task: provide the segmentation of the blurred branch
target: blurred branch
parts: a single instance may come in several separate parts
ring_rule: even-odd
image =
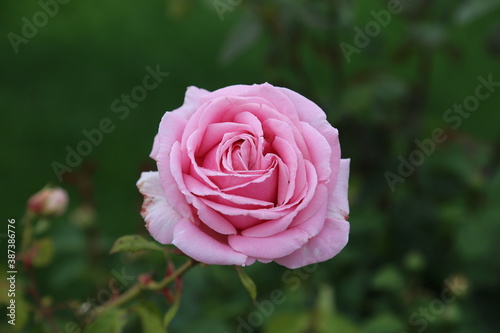
[[[52,332],[58,332],[59,330],[53,316],[53,311],[51,307],[45,305],[39,292],[36,278],[33,269],[33,260],[36,255],[37,247],[29,247],[32,245],[33,225],[36,215],[27,210],[21,221],[23,228],[21,243],[20,261],[22,261],[28,280],[28,291],[37,303],[43,317],[44,317]]]
[[[189,260],[180,267],[170,275],[167,276],[162,280],[158,282],[153,281],[149,282],[143,282],[139,281],[133,286],[117,298],[113,299],[97,308],[96,311],[97,314],[104,312],[104,311],[118,307],[130,301],[139,295],[144,291],[159,291],[165,288],[186,272],[192,267],[198,263],[190,258]]]

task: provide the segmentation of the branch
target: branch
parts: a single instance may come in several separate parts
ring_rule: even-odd
[[[118,307],[124,304],[138,296],[141,292],[146,291],[158,291],[163,289],[173,282],[174,282],[176,278],[180,276],[189,270],[193,266],[197,264],[197,262],[190,259],[170,275],[167,276],[162,280],[158,282],[153,281],[146,284],[142,282],[138,282],[133,286],[125,292],[116,298],[109,301],[100,306],[96,309],[96,313],[98,314],[110,309]]]

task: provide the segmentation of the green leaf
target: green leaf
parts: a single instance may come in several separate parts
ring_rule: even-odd
[[[163,327],[166,331],[167,330],[170,323],[174,318],[178,311],[180,306],[180,299],[181,299],[180,295],[178,295],[175,301],[172,305],[167,311],[164,316],[163,321]]]
[[[236,270],[238,273],[240,280],[245,288],[246,288],[251,298],[251,299],[255,301],[257,296],[257,289],[255,284],[252,279],[248,276],[241,266],[234,266]]]
[[[163,252],[163,249],[155,243],[150,241],[146,240],[140,236],[136,235],[126,235],[128,236],[123,236],[116,240],[113,246],[110,251],[110,254],[121,252],[135,252],[143,250],[154,250],[158,251]]]
[[[52,260],[54,253],[54,244],[52,239],[47,237],[34,242],[35,254],[33,261],[33,266],[38,267],[43,267],[49,265]]]
[[[122,330],[126,323],[126,311],[122,309],[111,309],[104,312],[97,317],[95,321],[94,321],[85,328],[84,333],[121,333]]]
[[[134,309],[140,317],[142,325],[142,333],[156,333],[165,332],[165,330],[163,329],[160,315],[156,309],[151,307],[145,306],[139,306]]]
[[[329,317],[328,317],[320,323],[319,328],[319,333],[359,333],[360,331],[358,327],[353,323],[347,319],[340,315],[334,315]]]
[[[363,333],[400,333],[404,328],[404,326],[400,320],[391,314],[381,314],[367,322],[363,330]]]
[[[40,235],[47,231],[50,227],[51,223],[50,224],[50,220],[46,219],[40,219],[40,220],[36,222],[34,227],[33,231],[36,235]]]
[[[265,326],[264,331],[266,333],[286,332],[289,333],[300,333],[304,332],[308,329],[310,320],[309,315],[304,313],[285,313],[287,314],[275,315],[271,316]]]

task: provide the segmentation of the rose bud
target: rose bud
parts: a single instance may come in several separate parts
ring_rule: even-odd
[[[63,214],[66,210],[68,202],[68,195],[66,191],[61,188],[57,187],[55,188],[45,188],[35,194],[29,199],[28,204],[28,210],[33,213],[39,215],[46,217],[53,216],[59,216]]]

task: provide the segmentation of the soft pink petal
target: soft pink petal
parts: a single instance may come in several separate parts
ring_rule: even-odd
[[[339,165],[341,158],[341,152],[339,140],[338,135],[338,130],[332,127],[329,123],[326,122],[316,128],[326,139],[329,143],[331,147],[330,166],[331,171],[330,178],[329,182],[327,184],[330,191],[333,190],[334,186],[335,186],[338,173]]]
[[[273,207],[273,203],[266,201],[229,194],[219,190],[215,190],[210,188],[189,175],[184,175],[184,182],[188,190],[193,194],[197,196],[206,197],[212,196],[219,197],[224,200],[228,201],[236,206],[243,205],[260,206],[266,208]]]
[[[184,219],[177,224],[174,230],[174,237],[173,244],[188,256],[202,263],[216,265],[238,265],[243,266],[249,261],[246,255],[236,251],[223,241],[225,237],[219,237],[213,234],[209,234],[202,230],[188,219]]]
[[[186,115],[187,120],[197,109],[200,104],[200,99],[210,94],[210,92],[204,89],[193,86],[187,88],[185,95],[184,102],[182,107],[172,112],[181,112]]]
[[[349,213],[348,193],[348,189],[349,171],[350,159],[343,159],[340,161],[340,165],[335,188],[334,187],[333,191],[330,196],[328,207],[328,217],[337,219],[344,220],[348,219]]]
[[[306,122],[310,124],[315,128],[321,123],[326,121],[326,115],[324,111],[316,104],[307,98],[289,89],[280,87],[275,87],[279,90],[289,98],[293,104],[295,108],[297,114],[300,120]]]
[[[196,157],[196,151],[200,144],[201,137],[200,131],[196,130],[188,137],[187,146],[187,153],[189,160],[189,164],[185,171],[189,171],[193,174],[196,174],[197,178],[201,180],[202,182],[215,189],[218,187],[203,173],[203,171],[199,169],[201,168],[198,164]]]
[[[262,125],[258,118],[256,116],[249,112],[245,111],[246,112],[241,112],[235,115],[234,120],[234,122],[250,126],[252,129],[252,133],[257,137],[263,136],[263,132]]]
[[[152,236],[159,242],[163,244],[168,244],[172,242],[173,238],[173,232],[175,225],[183,218],[167,203],[160,181],[158,172],[143,172],[137,184],[137,186],[140,192],[144,197],[144,201],[141,213],[146,222],[146,226]]]
[[[160,152],[160,144],[167,145],[166,150],[168,150],[175,141],[179,141],[182,136],[182,132],[186,124],[186,120],[194,114],[199,104],[200,97],[209,93],[208,91],[192,86],[187,89],[183,105],[178,109],[165,113],[160,123],[159,132],[155,137],[152,151],[150,155],[151,158],[157,160],[158,155]]]
[[[280,218],[267,221],[264,222],[242,231],[242,236],[261,237],[267,237],[283,231],[290,227],[299,225],[311,217],[316,211],[320,210],[322,205],[327,199],[327,191],[325,186],[321,185],[318,187],[316,174],[313,166],[310,162],[306,161],[307,177],[307,189],[299,204],[295,204],[287,205],[291,208],[289,213]]]
[[[156,160],[160,150],[160,143],[159,136],[157,133],[155,136],[152,150],[150,154],[150,158]]]
[[[287,185],[280,181],[279,194],[284,193],[284,197],[281,194],[278,204],[285,204],[289,202],[293,195],[296,187],[298,184],[298,166],[300,162],[299,159],[302,157],[297,155],[298,153],[290,144],[290,143],[279,137],[276,137],[273,142],[272,145],[275,150],[277,155],[282,159],[283,163],[287,167],[286,170],[288,171],[287,178]],[[300,179],[301,185],[305,183],[305,176],[302,174]],[[282,169],[280,169],[281,174]],[[286,192],[282,192],[286,190]]]
[[[348,241],[348,236],[350,227],[348,222],[344,220],[336,220],[328,217],[325,222],[323,229],[318,235],[310,239],[308,243],[291,254],[275,260],[279,264],[289,268],[293,269],[311,264],[328,260],[335,256],[344,248]]]
[[[234,96],[245,97],[256,97],[264,99],[275,109],[294,122],[297,122],[298,118],[293,105],[289,97],[283,89],[275,87],[267,83],[262,84],[246,85],[235,85],[219,89],[203,97],[201,101],[206,101],[210,99],[217,98]]]
[[[338,138],[338,131],[327,121],[325,112],[315,103],[303,96],[289,89],[280,87],[279,89],[286,95],[288,96],[294,105],[300,120],[308,123],[322,135],[324,136],[331,146],[332,152],[330,159],[332,172],[330,178],[329,189],[332,190],[336,182],[336,178],[337,170],[340,158],[340,146]]]
[[[331,162],[332,148],[324,136],[323,136],[315,129],[308,123],[302,122],[302,132],[308,148],[310,155],[311,161],[315,167],[317,173],[319,181],[325,181],[329,180],[331,172]]]
[[[196,212],[201,222],[203,222],[206,226],[210,228],[216,232],[223,235],[235,234],[238,232],[228,219],[218,212],[217,212],[209,207],[202,201],[195,197],[193,197],[193,201],[192,205],[196,208]]]
[[[228,215],[228,219],[231,216],[235,216],[236,219],[239,216],[250,216],[262,220],[276,219],[281,217],[290,212],[290,208],[286,207],[280,207],[268,209],[247,209],[243,208],[233,207],[202,198],[200,198],[206,205],[223,214]]]
[[[278,175],[277,168],[272,168],[269,172],[249,182],[229,188],[225,188],[224,192],[229,194],[261,200],[269,202],[276,203],[277,201]]]
[[[209,151],[221,142],[223,138],[225,133],[234,133],[234,135],[242,134],[247,133],[252,133],[253,129],[248,125],[231,122],[226,122],[220,123],[209,124],[206,129],[199,148],[196,153],[197,157],[201,158]]]
[[[310,159],[309,150],[307,146],[302,133],[301,125],[300,122],[297,128],[296,124],[291,123],[287,120],[279,120],[274,118],[270,118],[263,121],[263,128],[265,133],[265,137],[268,142],[273,142],[276,137],[279,137],[288,142],[304,156],[305,158]]]
[[[163,145],[160,150],[160,155],[157,163],[162,187],[164,190],[166,200],[172,207],[184,217],[190,218],[192,214],[191,209],[188,204],[187,197],[190,193],[187,190],[183,182],[182,175],[180,151],[180,143],[176,141],[168,152],[163,151]]]
[[[228,236],[228,241],[230,246],[237,251],[252,257],[266,259],[273,259],[282,257],[290,254],[305,244],[309,238],[306,232],[298,228],[286,230],[278,234],[268,237],[259,238],[257,237],[249,237],[237,235],[232,235]]]

